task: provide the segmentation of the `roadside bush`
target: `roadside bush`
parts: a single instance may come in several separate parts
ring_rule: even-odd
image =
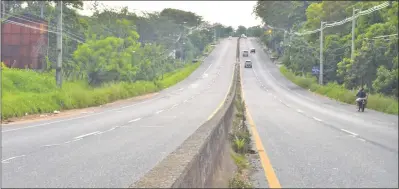
[[[182,68],[171,73],[166,73],[163,80],[160,80],[158,85],[151,81],[138,81],[133,83],[127,82],[113,82],[104,84],[100,87],[92,87],[85,81],[67,81],[63,83],[63,87],[59,90],[56,86],[53,72],[49,73],[40,73],[30,70],[12,69],[4,68],[2,71],[3,76],[2,99],[2,119],[14,117],[19,117],[25,115],[26,113],[31,114],[50,112],[57,110],[62,110],[78,108],[83,108],[100,105],[122,99],[159,91],[177,83],[189,76],[201,63],[199,62],[195,64],[189,64]]]
[[[311,91],[345,103],[351,104],[355,104],[355,98],[356,92],[347,89],[343,86],[336,83],[329,83],[323,86],[318,84],[316,78],[310,75],[302,76],[297,76],[292,72],[288,70],[285,66],[281,66],[280,71],[283,75],[294,83],[303,88],[308,89]],[[391,114],[398,114],[398,100],[394,97],[388,97],[381,94],[369,94],[367,108]]]

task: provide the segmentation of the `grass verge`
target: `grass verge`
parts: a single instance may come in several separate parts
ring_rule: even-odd
[[[127,82],[107,83],[100,87],[93,88],[84,81],[65,81],[61,89],[57,89],[54,77],[54,73],[39,73],[33,70],[13,69],[2,67],[2,107],[1,116],[2,120],[15,117],[20,117],[29,114],[33,114],[48,113],[57,110],[63,110],[92,107],[112,102],[119,100],[142,95],[159,91],[169,87],[183,80],[199,67],[201,62],[189,63],[183,68],[165,74],[163,79],[157,82],[147,81],[139,81],[132,83]],[[213,50],[213,46],[208,45],[203,54],[208,54]]]
[[[326,85],[319,85],[316,78],[310,75],[304,76],[298,76],[289,70],[285,66],[281,66],[280,71],[286,78],[290,80],[294,83],[303,88],[308,89],[311,91],[345,103],[351,104],[355,104],[355,98],[356,92],[347,89],[343,86],[336,83],[329,83]],[[398,115],[398,102],[397,98],[384,96],[380,94],[369,94],[367,108],[386,113]]]

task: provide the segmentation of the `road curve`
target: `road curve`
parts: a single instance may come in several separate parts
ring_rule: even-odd
[[[139,102],[102,108],[97,111],[79,116],[27,123],[2,126],[2,187],[100,187],[104,188],[115,187],[127,187],[136,181],[182,143],[188,137],[215,111],[224,99],[232,80],[236,49],[236,39],[229,40],[225,39],[220,42],[199,68],[185,80],[149,99]]]
[[[363,113],[358,113],[355,106],[341,103],[314,94],[297,86],[282,76],[277,68],[263,51],[261,46],[256,39],[250,38],[241,40],[240,50],[257,48],[256,54],[252,54],[247,58],[243,56],[242,60],[251,59],[253,63],[253,68],[242,68],[242,76],[244,96],[248,109],[259,134],[261,142],[265,149],[265,153],[272,165],[281,187],[394,187],[398,188],[398,116],[386,114],[370,110]],[[270,178],[274,173],[266,173],[266,179]]]

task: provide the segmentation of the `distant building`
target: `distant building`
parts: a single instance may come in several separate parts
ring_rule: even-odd
[[[42,69],[45,65],[45,58],[48,46],[48,42],[47,21],[38,17],[34,15],[26,14],[15,16],[9,18],[2,23],[1,34],[1,61],[4,62],[7,67],[19,68]]]

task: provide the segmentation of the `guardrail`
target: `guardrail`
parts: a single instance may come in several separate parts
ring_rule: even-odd
[[[228,138],[232,123],[233,118],[234,106],[233,102],[236,94],[236,85],[239,75],[239,40],[238,38],[237,62],[235,63],[233,80],[226,98],[223,104],[214,116],[202,125],[173,152],[169,155],[155,167],[146,174],[137,182],[130,186],[130,188],[209,188],[212,186],[213,178],[218,168],[222,166],[223,158],[231,154],[226,154],[225,149],[229,142]]]

